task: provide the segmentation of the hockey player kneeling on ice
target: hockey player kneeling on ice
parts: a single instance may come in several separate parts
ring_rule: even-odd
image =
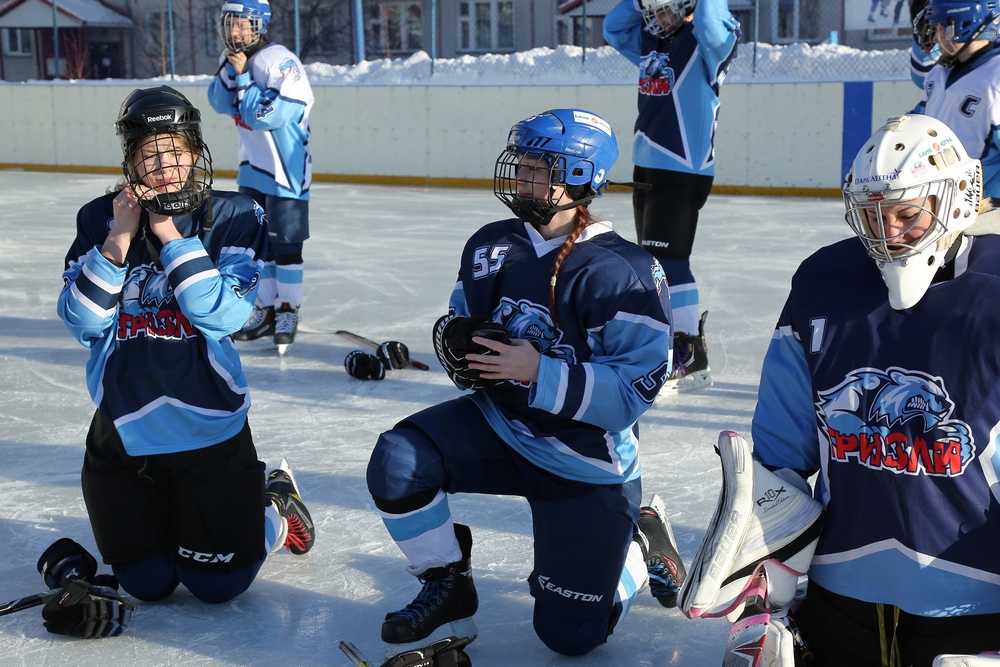
[[[439,629],[454,636],[475,637],[472,618],[480,605],[472,574],[473,535],[470,527],[452,521],[450,494],[469,493],[523,496],[529,503],[534,530],[534,570],[529,577],[536,635],[554,652],[581,656],[604,642],[625,616],[636,594],[648,585],[663,606],[674,606],[684,571],[659,497],[642,508],[637,424],[670,373],[672,348],[669,300],[662,270],[653,256],[618,235],[588,208],[608,188],[607,176],[619,153],[610,124],[589,111],[556,108],[520,121],[510,131],[507,145],[495,163],[494,193],[517,216],[484,226],[466,243],[449,311],[434,327],[433,340],[441,365],[465,395],[412,415],[379,437],[368,466],[368,486],[385,524],[423,588],[411,603],[386,615],[381,637],[398,652],[404,644],[422,643]]]
[[[285,461],[265,479],[265,464],[258,459],[247,419],[250,402],[246,378],[231,333],[238,331],[252,311],[267,246],[266,215],[247,195],[212,190],[211,156],[202,138],[200,112],[177,90],[162,86],[132,91],[122,105],[115,125],[122,150],[124,179],[112,191],[83,206],[78,215],[76,237],[66,257],[57,311],[71,332],[90,352],[86,382],[97,408],[88,432],[82,475],[83,494],[98,549],[127,593],[145,602],[167,598],[181,583],[201,600],[225,602],[249,588],[271,547],[285,546],[294,553],[305,553],[313,545],[314,527]]]
[[[844,189],[847,221],[856,235],[819,250],[800,264],[763,363],[757,405],[752,424],[753,458],[765,468],[805,480],[815,476],[813,496],[824,508],[823,526],[809,566],[805,597],[791,616],[816,665],[931,667],[938,655],[975,655],[1000,649],[1000,496],[997,433],[1000,428],[1000,256],[1000,214],[982,199],[982,168],[947,125],[929,116],[892,117],[861,146]],[[703,602],[682,592],[682,606],[698,607]]]

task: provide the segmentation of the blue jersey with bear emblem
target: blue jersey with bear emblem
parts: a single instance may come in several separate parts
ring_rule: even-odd
[[[955,262],[955,278],[935,283],[914,307],[900,312],[889,307],[886,287],[876,266],[856,237],[817,251],[800,265],[764,361],[753,427],[754,456],[770,468],[790,468],[807,477],[817,473],[814,496],[826,507],[826,520],[808,576],[820,585],[838,594],[874,603],[891,604],[924,617],[1000,613],[1000,453],[1000,348],[996,337],[1000,320],[1000,236],[969,236]]]
[[[511,337],[530,341],[542,354],[537,383],[508,382],[472,395],[491,425],[504,441],[534,464],[563,477],[596,484],[616,484],[639,477],[638,418],[648,409],[670,371],[672,344],[669,295],[662,269],[653,256],[615,233],[608,222],[595,222],[585,229],[562,264],[556,287],[556,318],[549,311],[552,265],[566,237],[545,240],[533,226],[516,218],[485,225],[465,245],[458,279],[449,306],[458,315],[488,316],[504,325]]]

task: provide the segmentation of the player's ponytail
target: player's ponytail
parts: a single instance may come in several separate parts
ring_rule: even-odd
[[[584,205],[577,208],[575,213],[573,229],[566,239],[559,251],[553,263],[553,269],[550,282],[549,312],[554,325],[559,326],[559,319],[556,307],[556,286],[561,267],[566,257],[570,254],[576,241],[585,228],[595,221],[588,207]]]

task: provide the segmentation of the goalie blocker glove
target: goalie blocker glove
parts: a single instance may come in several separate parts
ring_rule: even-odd
[[[45,605],[42,612],[45,628],[52,633],[88,639],[118,636],[127,628],[135,608],[133,604],[119,594],[114,588],[94,585],[82,580],[74,580],[66,584],[60,594]]]
[[[440,317],[434,326],[433,341],[436,355],[451,379],[460,387],[476,391],[501,384],[506,381],[501,379],[488,379],[480,377],[480,371],[469,368],[468,354],[493,355],[497,352],[472,341],[473,337],[480,337],[510,345],[512,340],[502,325],[485,316],[475,317],[465,317],[451,314]]]

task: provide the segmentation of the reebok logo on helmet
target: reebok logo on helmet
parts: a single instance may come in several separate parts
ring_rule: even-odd
[[[144,117],[147,124],[161,122],[165,121],[174,122],[174,115],[172,111],[167,111],[153,116],[149,115],[145,115]]]

